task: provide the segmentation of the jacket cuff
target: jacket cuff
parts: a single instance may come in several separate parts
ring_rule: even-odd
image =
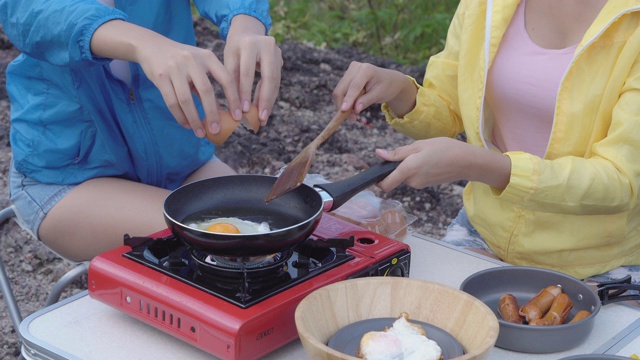
[[[262,16],[259,12],[254,9],[250,8],[239,8],[232,11],[226,16],[224,18],[222,22],[219,26],[219,33],[222,39],[222,40],[226,41],[228,33],[230,29],[232,19],[237,15],[246,15],[251,16],[257,19],[264,25],[266,30],[265,35],[267,35],[272,25],[272,22],[270,16]]]
[[[104,63],[109,62],[113,59],[96,56],[95,57],[91,51],[91,40],[94,34],[98,27],[109,21],[114,20],[120,20],[127,21],[127,15],[123,12],[114,9],[111,13],[98,19],[90,25],[79,40],[79,44],[81,53],[81,59],[97,63]]]
[[[492,188],[493,194],[504,200],[514,203],[523,203],[530,197],[533,191],[533,184],[537,181],[537,177],[539,173],[538,165],[533,156],[524,152],[508,152],[504,154],[511,158],[511,170],[510,181],[506,188],[502,191]]]
[[[415,112],[418,107],[418,105],[403,117],[398,117],[391,109],[387,103],[383,103],[381,106],[381,110],[382,110],[385,116],[386,121],[391,125],[396,122],[401,121],[406,119],[404,118],[411,118],[413,113]],[[414,84],[419,92],[421,87],[413,77],[406,75]]]

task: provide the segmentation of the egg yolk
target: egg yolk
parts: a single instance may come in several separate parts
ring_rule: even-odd
[[[218,223],[216,223],[209,226],[206,230],[212,232],[230,234],[240,234],[240,233],[239,229],[235,226],[231,224],[222,222]]]

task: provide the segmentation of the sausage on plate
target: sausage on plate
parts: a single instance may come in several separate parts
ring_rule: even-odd
[[[562,293],[556,296],[548,312],[540,319],[535,319],[528,324],[532,325],[543,326],[550,326],[563,324],[566,320],[570,312],[573,307],[573,303],[569,296],[565,293]]]
[[[554,300],[562,291],[560,287],[553,285],[554,286],[549,286],[543,289],[519,310],[520,315],[524,316],[527,322],[530,323],[534,320],[542,318],[549,310]]]
[[[519,306],[517,298],[511,294],[505,294],[500,297],[498,305],[498,310],[503,320],[514,323],[523,324],[524,319],[519,313]]]
[[[591,312],[586,310],[579,310],[574,316],[569,322],[569,323],[573,323],[584,319],[590,315],[591,315]]]

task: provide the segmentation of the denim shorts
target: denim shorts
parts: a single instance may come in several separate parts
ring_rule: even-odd
[[[21,227],[35,238],[37,237],[39,227],[45,216],[52,208],[55,204],[73,189],[77,185],[66,185],[44,184],[30,178],[18,172],[15,167],[12,160],[10,168],[9,191],[10,200],[15,208],[16,220]]]
[[[442,239],[442,241],[451,245],[458,247],[483,250],[493,255],[495,255],[486,242],[473,226],[470,221],[464,208],[462,208],[448,227],[445,235]]]
[[[486,242],[469,221],[466,211],[462,208],[448,227],[445,235],[442,239],[442,241],[454,246],[459,247],[484,250],[495,255],[488,246]],[[632,265],[628,266],[624,266],[614,269],[602,274],[592,276],[585,280],[590,284],[594,284],[618,280],[628,275],[631,275],[633,284],[640,284],[640,266]],[[629,291],[629,293],[637,293],[637,291]]]

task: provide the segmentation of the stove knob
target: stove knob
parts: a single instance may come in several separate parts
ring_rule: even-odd
[[[390,276],[405,277],[404,269],[403,269],[401,265],[398,265],[393,267],[387,272],[386,276]]]

